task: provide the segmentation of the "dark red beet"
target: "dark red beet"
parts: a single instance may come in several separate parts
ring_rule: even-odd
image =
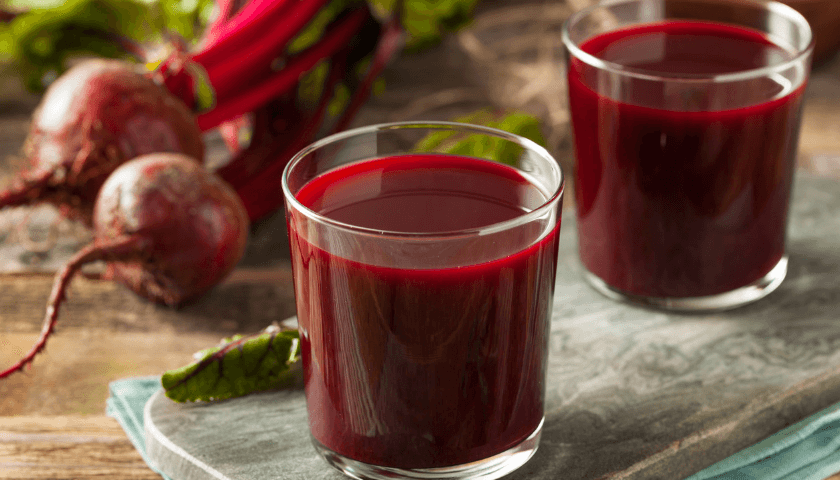
[[[65,215],[91,225],[93,205],[100,187],[111,172],[126,161],[141,155],[158,152],[182,153],[199,160],[203,159],[204,149],[201,132],[192,113],[183,102],[148,77],[140,67],[116,60],[97,60],[86,61],[70,69],[50,86],[34,114],[24,151],[32,165],[4,192],[0,192],[0,207],[30,204],[44,201],[56,204]]]
[[[104,260],[108,263],[105,277],[123,284],[145,298],[172,306],[180,305],[201,295],[220,282],[236,265],[244,253],[248,236],[249,220],[241,201],[229,185],[188,157],[178,154],[150,154],[127,162],[116,169],[103,185],[94,207],[94,242],[75,255],[57,275],[48,303],[44,325],[40,337],[27,355],[11,367],[0,373],[2,378],[22,369],[43,349],[57,319],[59,306],[64,299],[68,284],[80,267],[92,261]]]
[[[160,303],[176,306],[200,295],[216,284],[234,267],[243,254],[247,241],[249,221],[239,198],[227,183],[183,155],[153,154],[132,161],[117,169],[102,187],[94,209],[94,238],[109,239],[127,235],[143,237],[154,240],[145,251],[146,255],[110,263],[106,276],[124,284],[142,296]]]

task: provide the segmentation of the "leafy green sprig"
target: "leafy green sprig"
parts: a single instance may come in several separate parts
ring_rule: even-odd
[[[522,148],[513,143],[492,136],[477,134],[463,134],[446,130],[428,134],[415,145],[415,150],[419,152],[429,152],[455,154],[495,160],[504,163],[515,165]],[[518,135],[533,141],[542,146],[546,145],[539,118],[526,113],[517,111],[496,111],[488,109],[482,109],[454,119],[455,122],[480,125],[494,128]]]
[[[274,389],[294,384],[299,370],[300,346],[297,330],[284,330],[273,324],[259,334],[248,336],[237,335],[223,340],[219,345],[195,353],[196,361],[186,366],[164,373],[161,380],[166,396],[177,402],[221,400],[242,396],[250,393]]]
[[[147,46],[164,41],[171,36],[176,36],[187,42],[195,41],[206,26],[214,7],[214,0],[14,0],[7,7],[19,12],[10,22],[0,23],[0,61],[14,65],[14,71],[20,75],[28,90],[39,93],[54,79],[68,68],[70,60],[77,56],[94,56],[112,58],[127,58],[139,53],[139,44]]]

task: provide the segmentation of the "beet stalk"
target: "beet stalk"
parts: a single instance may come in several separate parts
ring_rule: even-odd
[[[347,80],[358,62],[359,46],[369,47],[357,38],[374,20],[366,2],[352,3],[342,11],[341,0],[325,11],[306,38],[316,32],[320,39],[292,56],[288,51],[290,42],[296,39],[322,10],[329,0],[253,0],[243,5],[233,0],[224,0],[219,7],[219,17],[208,31],[208,40],[199,52],[186,52],[182,45],[152,73],[116,60],[89,61],[70,70],[51,86],[36,111],[24,152],[32,164],[5,192],[0,192],[0,207],[48,202],[57,205],[64,215],[91,226],[92,209],[99,189],[112,171],[132,157],[157,152],[183,153],[202,162],[204,154],[201,132],[226,124],[224,137],[232,148],[237,148],[235,119],[258,109],[277,98],[289,99],[292,108],[280,115],[292,128],[274,133],[269,143],[275,151],[270,157],[262,150],[257,156],[237,155],[222,177],[239,185],[260,181],[258,177],[277,173],[294,152],[323,131],[324,111],[336,85],[336,67],[344,71],[340,77]],[[317,109],[300,114],[300,99],[296,97],[301,78],[322,62],[332,63],[333,76]],[[357,87],[344,114],[336,125],[344,128],[367,96],[373,80],[388,59],[375,58],[366,79],[358,86],[352,78],[347,85]],[[280,204],[266,204],[254,211],[263,214],[279,208]],[[335,18],[322,32],[319,27],[324,18]],[[249,45],[247,56],[240,53],[243,45]],[[400,21],[393,20],[391,26],[400,29]],[[276,169],[263,171],[269,164],[276,164]],[[387,58],[397,50],[388,46]],[[262,195],[265,189],[259,189],[253,194]]]
[[[238,191],[259,174],[269,165],[276,164],[285,165],[284,156],[288,158],[313,140],[325,116],[332,92],[339,83],[344,72],[348,51],[343,51],[331,59],[326,81],[323,88],[318,106],[311,113],[301,112],[298,123],[278,125],[270,104],[255,112],[254,131],[253,137],[247,148],[236,153],[231,161],[217,170],[218,174],[237,190],[246,205],[250,218],[255,219],[270,212],[264,209],[254,210],[249,208],[253,194]],[[266,205],[277,208],[282,205],[282,200],[275,199]]]
[[[244,254],[248,233],[248,218],[239,198],[230,186],[189,157],[179,154],[150,154],[130,161],[117,168],[104,184],[95,203],[93,216],[94,238],[92,244],[79,251],[57,274],[47,307],[44,324],[40,336],[30,351],[14,365],[0,373],[0,379],[23,369],[43,350],[56,324],[60,306],[65,299],[68,284],[83,265],[98,260],[107,261],[107,267],[103,277],[120,283],[147,299],[171,306],[182,305],[205,293],[229,274]]]
[[[290,90],[298,84],[302,75],[311,69],[321,61],[333,55],[342,48],[346,48],[357,31],[367,16],[367,11],[357,10],[338,22],[331,31],[331,35],[323,39],[315,45],[290,60],[282,71],[243,93],[218,104],[212,111],[198,116],[198,124],[202,130],[207,130],[216,126],[225,120],[253,110],[282,92]]]
[[[250,72],[261,66],[268,65],[278,56],[277,52],[282,50],[328,1],[325,0],[291,1],[290,12],[281,11],[280,21],[274,19],[280,15],[266,14],[259,18],[263,23],[255,21],[254,28],[237,30],[233,33],[260,31],[262,35],[245,43],[226,42],[222,41],[204,52],[218,53],[221,59],[213,63],[202,59],[202,53],[197,54],[193,60],[207,67],[209,80],[219,98],[227,96],[228,92],[235,91],[242,80],[243,72]],[[279,23],[284,28],[266,28]],[[237,54],[244,49],[248,51],[247,55]],[[330,38],[334,35],[329,35],[325,38]]]
[[[251,220],[261,218],[283,206],[283,196],[277,194],[281,189],[282,171],[290,158],[302,148],[314,141],[317,130],[305,128],[301,131],[294,131],[294,135],[276,137],[271,148],[263,148],[258,151],[245,151],[243,158],[235,160],[224,172],[224,177],[236,179],[233,184],[242,200]],[[328,133],[340,131],[347,127],[371,91],[373,82],[401,48],[404,34],[396,15],[387,22],[379,36],[371,63],[359,87],[357,87],[348,104]],[[262,168],[252,168],[251,174],[244,180],[236,176],[236,169],[245,165],[257,163],[259,157],[262,161]],[[305,122],[309,126],[321,124],[319,119],[315,122]],[[323,98],[321,108],[325,107]]]

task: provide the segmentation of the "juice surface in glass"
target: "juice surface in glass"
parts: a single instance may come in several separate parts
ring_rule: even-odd
[[[794,55],[757,31],[737,26],[701,21],[673,20],[627,27],[598,35],[583,42],[579,48],[595,57],[664,80],[657,82],[631,75],[610,92],[598,87],[600,71],[575,58],[569,60],[569,96],[577,159],[576,186],[581,259],[586,268],[610,286],[631,294],[650,297],[700,297],[728,292],[760,279],[778,264],[784,254],[786,224],[804,87],[769,74],[740,82],[718,83],[707,78],[779,64],[791,59]],[[667,79],[682,78],[679,90]]]
[[[451,268],[399,268],[388,265],[388,255],[377,265],[344,258],[314,245],[292,223],[289,228],[310,428],[314,440],[337,454],[368,464],[400,468],[433,468],[464,464],[500,453],[528,437],[542,423],[547,342],[556,268],[559,222],[525,250],[477,263],[468,262]],[[350,225],[389,232],[437,233],[488,226],[516,218],[546,202],[546,195],[517,171],[501,163],[450,155],[422,154],[387,157],[352,163],[314,177],[294,197],[306,207],[326,217]],[[463,256],[475,259],[477,249],[494,247],[477,242]],[[377,248],[362,240],[351,249]],[[426,254],[433,256],[439,253],[433,248]]]

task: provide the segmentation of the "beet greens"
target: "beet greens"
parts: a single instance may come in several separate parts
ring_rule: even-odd
[[[253,221],[282,207],[282,196],[275,194],[277,176],[293,153],[319,136],[346,128],[369,94],[376,77],[407,40],[409,47],[431,43],[445,32],[465,23],[477,0],[219,0],[215,16],[195,46],[173,39],[168,53],[161,62],[148,64],[152,71],[133,71],[134,79],[127,78],[129,68],[124,66],[120,82],[133,85],[148,84],[150,78],[162,86],[158,103],[167,105],[182,101],[193,114],[201,132],[219,127],[234,150],[233,159],[219,174],[236,187]],[[93,197],[107,174],[131,155],[108,156],[129,141],[118,135],[106,138],[92,131],[104,125],[112,130],[125,122],[124,113],[111,114],[124,97],[149,97],[110,86],[99,89],[87,115],[68,118],[48,117],[68,126],[66,133],[53,135],[55,141],[45,141],[37,122],[33,123],[29,155],[38,168],[19,177],[0,206],[48,201],[59,206],[64,213],[88,224]],[[123,31],[107,31],[107,17],[97,18],[91,32],[75,32],[98,40],[109,39],[132,55],[150,61],[158,55],[136,43]],[[202,152],[188,147],[186,135],[171,143],[161,132],[153,132],[152,139],[166,144],[150,144],[148,149],[128,148],[140,154],[156,151],[185,153],[202,160]],[[74,160],[71,168],[57,167],[54,175],[40,167],[41,158],[60,148],[66,156],[89,150],[94,155],[90,161]],[[42,18],[70,18],[63,23],[71,25],[87,22],[88,11],[56,6],[56,14]],[[252,146],[238,151],[237,137],[245,116],[253,119]],[[63,112],[61,100],[48,93],[38,110],[47,112]],[[153,120],[180,124],[184,113],[149,115]],[[302,94],[302,82],[313,82],[319,94],[314,100]],[[77,75],[72,70],[57,80],[56,85],[73,83],[63,77]],[[343,104],[336,92],[348,92],[349,101]],[[53,48],[60,50],[62,45],[53,34]],[[337,115],[328,113],[337,105],[343,107]],[[331,73],[323,77],[315,74],[324,68]],[[39,31],[28,29],[28,35],[36,37]],[[70,183],[63,185],[65,169]],[[187,132],[175,125],[172,132]]]
[[[250,393],[278,388],[293,384],[299,378],[300,368],[300,344],[297,330],[283,329],[276,325],[271,325],[262,332],[247,336],[238,335],[221,341],[218,346],[206,349],[195,354],[196,361],[184,367],[166,372],[161,376],[161,383],[167,397],[177,402],[222,400],[242,396]]]

